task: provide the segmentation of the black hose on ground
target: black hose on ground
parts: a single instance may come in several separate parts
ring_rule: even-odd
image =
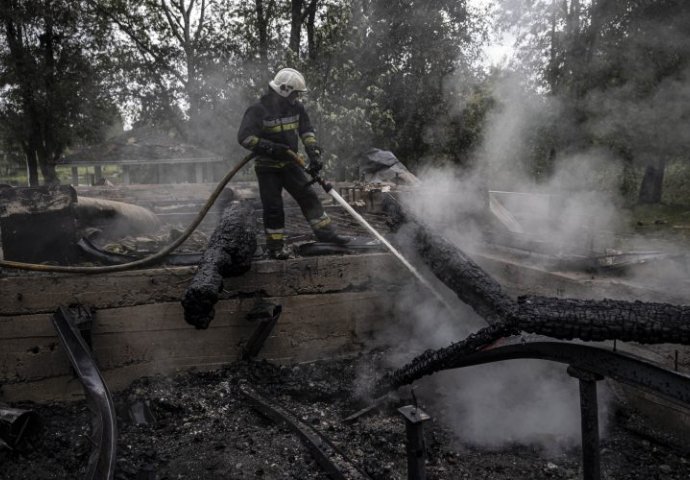
[[[219,183],[192,223],[186,229],[181,236],[158,252],[147,257],[123,264],[103,266],[61,266],[37,264],[0,260],[0,268],[6,268],[53,273],[70,273],[87,274],[119,272],[152,265],[160,261],[185,242],[203,220],[208,212],[222,192],[227,183],[234,177],[241,168],[254,158],[253,153],[243,158],[236,166],[231,169]]]

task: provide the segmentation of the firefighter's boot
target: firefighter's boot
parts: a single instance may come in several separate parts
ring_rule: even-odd
[[[275,259],[284,260],[289,258],[291,254],[290,250],[285,244],[283,231],[267,231],[266,242],[266,247],[269,258]]]
[[[268,256],[273,259],[284,260],[290,258],[291,254],[290,250],[287,246],[283,244],[284,245],[278,246],[272,245],[267,248]]]
[[[351,237],[345,236],[338,234],[330,223],[320,228],[314,228],[313,230],[316,237],[319,242],[327,243],[331,243],[340,245],[344,245],[350,242],[352,239]]]

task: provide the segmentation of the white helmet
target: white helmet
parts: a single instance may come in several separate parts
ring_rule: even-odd
[[[284,68],[277,73],[274,79],[269,82],[270,88],[283,97],[288,97],[293,91],[302,92],[306,92],[306,83],[302,74],[296,70],[289,68]]]

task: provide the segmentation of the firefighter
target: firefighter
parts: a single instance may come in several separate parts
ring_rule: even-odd
[[[285,220],[282,197],[283,188],[296,200],[319,242],[347,244],[350,238],[337,234],[315,191],[308,185],[309,181],[302,168],[294,160],[290,153],[298,151],[298,138],[302,140],[309,161],[307,172],[317,174],[323,167],[320,147],[306,111],[299,99],[300,94],[306,91],[306,83],[301,73],[291,68],[286,68],[279,71],[269,83],[267,93],[246,110],[238,134],[239,143],[256,154],[255,169],[258,179],[268,253],[272,258],[285,259],[291,255],[285,244]]]

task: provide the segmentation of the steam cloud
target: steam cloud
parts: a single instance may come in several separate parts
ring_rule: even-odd
[[[513,78],[507,78],[495,91],[499,107],[489,115],[484,141],[477,152],[476,168],[466,172],[450,168],[433,168],[420,173],[421,187],[415,194],[404,199],[406,207],[432,231],[444,236],[464,251],[472,250],[487,240],[485,227],[488,211],[488,189],[543,194],[530,198],[533,204],[521,205],[534,215],[521,219],[529,232],[540,232],[552,243],[571,249],[580,232],[612,232],[617,217],[617,200],[601,192],[615,190],[600,180],[615,178],[619,163],[604,151],[596,150],[557,158],[552,176],[539,183],[533,180],[527,166],[528,141],[534,129],[558,116],[561,111],[558,102],[527,94]],[[538,445],[550,452],[577,444],[580,437],[579,393],[577,381],[566,375],[565,366],[541,361],[513,361],[438,374],[422,382],[419,394],[433,404],[434,412],[449,424],[463,442],[489,447],[498,447],[517,442]],[[485,324],[468,307],[462,308],[454,315],[441,311],[421,292],[410,289],[401,293],[399,309],[405,325],[396,329],[405,331],[405,336],[387,331],[387,342],[397,346],[388,360],[392,366],[400,366],[424,349],[441,347],[463,338]],[[577,248],[591,248],[591,235],[582,235]],[[535,214],[542,207],[544,215]]]

